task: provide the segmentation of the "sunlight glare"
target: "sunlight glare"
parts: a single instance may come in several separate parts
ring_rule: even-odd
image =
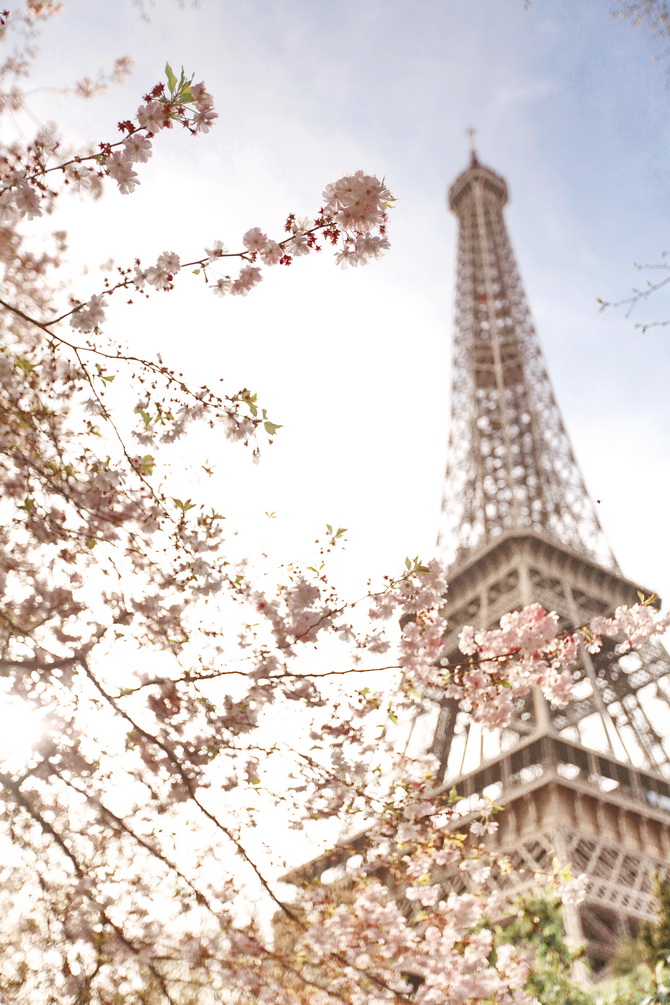
[[[43,732],[43,723],[38,715],[27,703],[6,695],[0,695],[0,762],[4,770],[17,770],[28,761]]]

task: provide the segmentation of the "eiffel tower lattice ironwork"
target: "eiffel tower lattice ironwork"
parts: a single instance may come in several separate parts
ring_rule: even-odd
[[[479,162],[473,150],[471,163],[450,188],[449,203],[459,225],[451,432],[441,539],[452,552],[448,600],[447,662],[459,662],[458,633],[463,624],[494,628],[503,614],[537,600],[572,627],[637,599],[637,584],[623,577],[608,546],[578,468],[545,367],[503,217],[508,191],[504,180]],[[510,897],[556,857],[589,876],[588,898],[580,907],[565,909],[568,934],[584,942],[595,967],[605,964],[619,938],[632,934],[653,909],[653,875],[670,875],[670,660],[660,644],[648,644],[626,655],[613,643],[594,656],[582,651],[576,671],[575,698],[566,708],[552,708],[537,689],[518,703],[508,727],[488,734],[472,723],[454,700],[443,701],[436,692],[412,727],[409,748],[430,747],[440,760],[443,783],[467,797],[485,793],[504,806],[495,840],[529,879],[509,876]]]
[[[558,541],[601,560],[606,566],[616,567],[576,461],[557,406],[532,321],[503,216],[508,194],[505,181],[480,164],[473,152],[471,166],[456,180],[449,193],[449,205],[459,220],[457,283],[450,442],[444,506],[443,542],[464,554],[506,530],[524,527],[555,537]]]

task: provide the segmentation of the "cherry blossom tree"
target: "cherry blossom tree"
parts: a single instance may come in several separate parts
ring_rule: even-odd
[[[507,616],[493,633],[463,627],[459,666],[442,660],[447,585],[439,563],[414,560],[355,600],[342,597],[328,578],[328,555],[341,544],[342,530],[328,527],[313,566],[266,569],[258,559],[236,559],[221,513],[175,489],[168,462],[174,443],[197,444],[197,430],[213,427],[256,455],[281,430],[252,391],[199,386],[158,357],[142,357],[107,329],[108,303],[167,294],[194,272],[201,296],[247,296],[274,266],[300,267],[299,258],[330,246],[339,265],[363,265],[388,250],[387,223],[392,197],[384,182],[359,170],[328,185],[309,218],[288,214],[283,230],[270,237],[252,225],[231,252],[219,241],[192,257],[172,247],[143,262],[133,254],[98,288],[73,295],[65,232],[49,233],[48,214],[71,198],[97,199],[110,187],[132,199],[149,156],[160,156],[161,133],[181,127],[186,143],[203,143],[216,122],[215,102],[203,83],[169,68],[112,135],[72,148],[54,127],[38,128],[30,138],[4,139],[0,156],[0,254],[2,265],[0,376],[0,676],[5,710],[36,733],[29,750],[5,752],[0,769],[1,842],[0,1001],[27,1003],[202,1003],[230,1001],[341,1003],[496,1001],[524,1005],[534,1000],[524,988],[531,962],[511,945],[494,945],[492,923],[502,910],[493,879],[501,867],[485,844],[496,823],[485,801],[467,835],[459,832],[460,805],[439,788],[432,758],[400,756],[385,726],[424,703],[426,688],[441,688],[487,727],[507,721],[512,697],[539,686],[553,703],[567,702],[578,644],[597,650],[602,633],[636,643],[668,626],[646,602],[565,635],[556,616],[535,605]],[[24,109],[23,89],[39,27],[61,9],[56,0],[27,0],[24,11],[0,14],[3,43],[15,47],[0,69],[5,116]],[[333,860],[336,879],[329,887],[308,867],[293,873],[291,895],[264,843],[280,819],[284,844],[307,826],[335,839],[334,820],[350,827]],[[130,70],[123,59],[108,74],[73,85],[74,95],[92,97]],[[443,878],[456,870],[467,876],[471,893],[445,894]]]

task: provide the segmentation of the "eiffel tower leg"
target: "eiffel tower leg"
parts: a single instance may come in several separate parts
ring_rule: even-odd
[[[563,921],[568,942],[575,948],[582,950],[587,949],[578,905],[569,901],[563,904]],[[554,844],[556,856],[561,863],[570,863],[570,854],[564,832],[558,830],[555,835]],[[575,980],[582,982],[588,982],[590,978],[589,970],[583,958],[578,958],[573,965],[573,976]]]

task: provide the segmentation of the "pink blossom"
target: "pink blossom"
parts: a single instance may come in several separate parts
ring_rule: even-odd
[[[190,86],[191,93],[198,111],[206,111],[213,107],[214,100],[211,94],[206,90],[204,82],[199,82]]]
[[[530,654],[542,651],[555,640],[558,624],[558,615],[554,612],[548,614],[540,604],[535,603],[528,606],[519,612],[513,612],[502,617],[500,622],[501,630],[497,636],[502,650],[507,652],[518,651],[522,654]]]
[[[392,199],[391,194],[384,184],[374,177],[359,171],[355,175],[344,177],[327,187],[323,194],[325,202],[324,213],[333,217],[338,224],[346,229],[366,232],[383,224],[386,217],[386,211]]]
[[[399,843],[403,844],[418,838],[420,831],[418,826],[413,823],[403,822],[398,827],[396,836]]]
[[[138,265],[134,272],[131,280],[134,286],[138,289],[143,289],[147,280],[147,271],[141,269]]]
[[[224,255],[226,250],[223,244],[220,240],[216,240],[210,248],[205,248],[206,253],[211,261]]]
[[[366,643],[366,648],[368,652],[378,654],[380,655],[385,653],[389,650],[391,645],[389,641],[378,635],[372,635]]]
[[[355,266],[359,264],[359,260],[353,245],[349,243],[345,243],[337,252],[335,258],[336,264],[340,265],[343,269],[349,266]]]
[[[125,56],[117,58],[114,62],[112,76],[114,83],[121,84],[131,72],[133,68],[133,62],[129,57]]]
[[[26,12],[28,16],[41,20],[45,20],[60,13],[64,8],[64,4],[56,0],[26,0]]]
[[[589,627],[592,633],[598,636],[602,635],[609,636],[613,636],[617,634],[618,628],[616,620],[612,618],[601,616],[597,616],[591,620]]]
[[[150,267],[144,274],[146,281],[160,290],[168,290],[172,288],[172,280],[180,268],[180,257],[173,252],[164,252],[159,257],[155,266]]]
[[[370,609],[368,613],[369,617],[374,620],[378,619],[387,620],[393,616],[396,611],[399,600],[391,594],[384,594],[378,598],[375,598],[375,603]]]
[[[583,873],[574,877],[570,876],[562,877],[557,887],[557,893],[562,904],[567,905],[578,905],[584,901],[589,885],[589,879],[587,875]]]
[[[574,681],[571,673],[567,669],[560,671],[554,671],[545,676],[541,682],[542,690],[546,697],[554,704],[560,706],[564,706],[571,700],[574,690]]]
[[[259,268],[251,266],[246,266],[241,269],[238,279],[233,282],[230,291],[232,294],[246,296],[250,290],[262,280],[261,272]]]
[[[458,639],[458,647],[461,653],[468,655],[473,655],[477,650],[477,644],[475,630],[472,626],[464,626],[461,630]]]
[[[412,887],[408,887],[405,893],[406,898],[411,901],[417,901],[426,906],[432,906],[437,903],[441,890],[441,884],[433,885],[421,885]]]
[[[159,257],[157,261],[157,267],[169,274],[172,275],[176,274],[180,268],[180,258],[175,252],[163,252]]]
[[[145,129],[150,133],[154,134],[158,132],[166,126],[166,114],[164,106],[159,102],[151,100],[148,104],[140,106],[137,111],[137,118],[141,127]]]
[[[451,924],[460,930],[464,930],[476,924],[480,921],[482,913],[482,901],[473,894],[467,893],[459,895],[452,891],[443,906],[443,911],[449,917]]]
[[[128,194],[132,192],[140,181],[132,166],[132,161],[125,153],[115,152],[106,160],[106,169],[109,176],[116,180],[121,194]]]
[[[355,242],[355,251],[360,263],[365,263],[371,259],[376,259],[381,257],[390,247],[390,243],[385,236],[372,235],[368,233],[358,236]]]
[[[312,249],[307,236],[304,234],[296,233],[292,239],[287,243],[286,248],[289,253],[296,257],[300,257],[309,254]]]
[[[260,252],[266,247],[268,240],[267,235],[262,232],[259,227],[255,227],[246,232],[242,239],[245,247],[249,252],[254,253]]]
[[[260,256],[264,264],[269,265],[273,265],[278,264],[284,254],[283,248],[276,241],[268,240],[265,246],[260,251]]]
[[[232,291],[232,281],[228,278],[219,278],[211,288],[216,296],[224,296]]]
[[[446,575],[445,570],[441,563],[436,560],[432,560],[419,572],[413,573],[402,580],[400,588],[400,600],[406,613],[415,612],[430,608],[440,608],[444,606],[447,589]]]
[[[425,615],[419,620],[407,624],[403,630],[400,646],[400,663],[411,675],[415,683],[426,683],[433,678],[435,671],[435,665],[444,647],[444,634],[446,630],[446,621],[434,612]]]
[[[102,83],[92,80],[92,78],[85,76],[76,82],[74,86],[75,95],[86,100],[105,92],[106,87]]]
[[[19,212],[30,219],[42,215],[42,210],[39,196],[35,189],[28,183],[21,183],[14,191],[14,203]]]
[[[407,819],[414,820],[422,818],[434,812],[435,808],[434,804],[429,801],[425,800],[420,802],[407,805],[403,810],[403,814]]]
[[[478,837],[488,834],[492,834],[496,832],[498,828],[498,822],[489,820],[475,820],[470,826],[470,834]]]
[[[618,607],[615,612],[614,620],[618,634],[625,635],[629,648],[636,646],[657,634],[662,634],[670,628],[670,613],[662,614],[649,604],[636,604],[631,607]]]
[[[91,298],[88,304],[74,312],[70,319],[70,326],[76,330],[86,332],[91,331],[100,326],[105,321],[105,313],[103,307],[103,298],[98,295]]]
[[[496,969],[510,982],[512,986],[521,987],[526,981],[530,972],[530,966],[529,962],[521,957],[515,947],[510,944],[503,944],[496,947]]]
[[[250,419],[241,417],[231,412],[226,414],[224,421],[225,423],[225,434],[228,439],[242,441],[253,435],[255,427]]]
[[[206,109],[208,110],[198,111],[193,116],[192,122],[197,132],[207,133],[210,129],[219,115],[212,109]]]
[[[505,726],[510,720],[514,711],[514,704],[510,691],[505,691],[492,697],[490,701],[481,701],[477,708],[473,713],[473,719],[490,729],[496,729]]]
[[[151,142],[146,136],[139,133],[134,133],[127,138],[124,143],[124,147],[128,159],[132,162],[147,162],[152,153],[152,147]]]

